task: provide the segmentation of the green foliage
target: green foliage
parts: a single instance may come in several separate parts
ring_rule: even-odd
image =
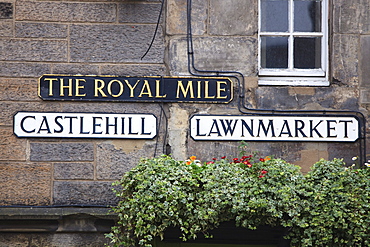
[[[357,170],[345,168],[341,160],[326,161],[322,160],[314,165],[311,172],[304,176],[297,167],[282,160],[268,157],[255,162],[253,156],[247,156],[242,152],[243,157],[230,160],[222,159],[202,164],[193,157],[186,162],[175,160],[168,156],[150,159],[142,159],[138,165],[126,174],[115,184],[121,187],[115,191],[121,202],[112,210],[118,214],[119,220],[117,224],[108,235],[113,246],[150,246],[155,237],[162,237],[167,227],[178,227],[182,233],[182,240],[195,239],[199,233],[209,237],[208,231],[217,227],[222,222],[234,220],[238,226],[254,229],[261,225],[283,226],[290,230],[287,237],[291,238],[292,246],[370,246],[370,233],[368,229],[370,225],[370,203],[369,175],[370,168]]]
[[[293,246],[329,246],[333,247],[340,246],[370,246],[370,232],[369,228],[370,224],[370,168],[358,169],[347,168],[342,160],[335,159],[332,161],[321,160],[314,165],[311,170],[305,177],[304,189],[305,195],[302,199],[304,206],[300,212],[300,216],[292,219],[294,227],[291,234]]]

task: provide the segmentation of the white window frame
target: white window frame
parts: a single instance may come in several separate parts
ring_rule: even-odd
[[[258,85],[273,85],[280,86],[284,85],[299,86],[329,86],[328,73],[328,30],[328,4],[329,0],[322,0],[321,27],[321,32],[293,32],[293,25],[294,21],[292,17],[294,16],[293,0],[289,0],[289,12],[288,16],[289,30],[288,32],[261,32],[261,0],[258,1],[259,6],[258,45],[258,68],[259,74]],[[298,36],[299,37],[321,37],[321,62],[322,68],[318,69],[293,69],[293,38]],[[262,68],[261,63],[261,36],[271,36],[288,37],[288,69],[270,69]]]

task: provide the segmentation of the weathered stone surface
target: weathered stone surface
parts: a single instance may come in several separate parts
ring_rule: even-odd
[[[205,38],[194,38],[194,47],[195,67],[200,70],[226,71],[237,71],[241,72],[246,76],[255,75],[257,70],[257,41],[255,38],[245,37],[209,37]],[[181,75],[188,74],[187,55],[187,43],[185,38],[175,38],[170,40],[170,46],[169,61],[170,71],[172,75]]]
[[[0,234],[0,247],[11,247],[28,246],[29,244],[29,236],[26,235],[28,234],[10,233],[4,233]]]
[[[155,63],[162,63],[164,58],[164,47],[162,31],[158,29],[158,34],[148,54],[141,60],[141,58],[144,54],[149,46],[151,39],[147,39],[147,34],[153,32],[153,25],[72,25],[70,28],[71,36],[70,49],[72,62],[137,62],[142,63],[146,62]]]
[[[180,34],[186,34],[187,30],[187,0],[168,0],[167,5],[166,32],[171,35]],[[201,35],[206,33],[207,25],[207,20],[208,16],[207,11],[207,6],[208,2],[203,0],[193,0],[192,3],[192,34],[197,35]]]
[[[158,104],[138,103],[123,103],[101,102],[85,102],[82,104],[77,104],[69,102],[64,102],[61,107],[60,110],[64,112],[93,112],[116,113],[151,113],[158,116],[160,112],[161,108]]]
[[[94,147],[93,143],[40,143],[36,142],[30,144],[30,160],[33,161],[94,161]]]
[[[2,47],[2,51],[0,54],[0,60],[9,61],[39,61],[43,62],[50,61],[61,61],[59,62],[67,61],[67,42],[58,40],[26,40],[8,39],[6,40],[0,40],[0,47]]]
[[[116,19],[116,5],[112,3],[80,3],[62,2],[58,1],[50,2],[21,1],[17,1],[16,6],[17,10],[15,16],[17,20],[45,21],[70,22],[114,22]]]
[[[359,63],[360,69],[359,67],[360,75],[360,86],[363,87],[370,88],[370,35],[362,35],[360,39],[360,59]],[[362,103],[366,103],[368,102],[364,102]]]
[[[135,166],[136,166],[140,159],[144,157],[151,157],[154,155],[155,143],[154,141],[136,140],[118,140],[114,141],[109,141],[97,144],[97,178],[102,179],[117,180],[121,178],[124,173],[128,171]]]
[[[20,139],[15,136],[11,127],[1,127],[0,130],[0,160],[5,161],[25,161],[26,159],[26,153],[27,141],[24,139]]]
[[[0,37],[9,37],[13,36],[13,29],[14,31],[13,21],[5,20],[1,20],[0,23]]]
[[[53,65],[52,72],[53,74],[72,75],[99,75],[99,67],[98,65],[94,65],[88,64],[90,65],[84,64],[73,64],[59,63]]]
[[[35,102],[21,102],[11,101],[7,101],[5,102],[1,102],[1,107],[2,111],[0,115],[0,125],[7,125],[11,126],[13,122],[13,116],[19,111],[34,111],[38,112],[38,111],[42,112],[47,111],[52,112],[56,111],[56,112],[60,111],[60,103],[58,102],[49,102],[45,103]],[[36,90],[35,92],[30,92],[36,94]]]
[[[53,191],[53,204],[56,205],[104,205],[114,205],[117,203],[117,199],[114,194],[112,190],[112,182],[86,181],[82,182],[72,181],[55,181]]]
[[[38,96],[37,95],[37,84],[38,84],[37,80],[33,79],[16,79],[0,78],[0,100],[22,100],[29,101],[33,100],[34,101],[39,100]],[[1,67],[0,70],[2,69]]]
[[[47,74],[50,73],[50,66],[49,64],[41,63],[25,63],[21,62],[17,63],[9,62],[0,62],[0,76],[7,77],[39,77],[43,74]]]
[[[7,2],[0,2],[0,19],[11,19],[13,16],[13,3]]]
[[[334,4],[334,33],[344,33],[351,34],[360,33],[364,34],[369,33],[370,29],[370,14],[368,10],[370,7],[369,1],[356,0],[352,1],[340,0]]]
[[[257,9],[258,7],[255,0],[233,0],[229,1],[219,0],[214,0],[210,2],[210,26],[209,30],[211,35],[253,35],[257,32],[258,26]]]
[[[67,25],[63,24],[49,23],[35,23],[17,22],[15,26],[15,36],[21,38],[21,37],[36,38],[66,38],[67,36]]]
[[[359,57],[358,57],[360,46],[360,40],[358,35],[334,35],[333,40],[334,47],[333,66],[333,78],[335,84],[344,85],[352,85],[358,82],[358,71]]]
[[[151,76],[162,75],[166,75],[166,69],[164,65],[152,64],[151,65],[145,64],[137,64],[133,65],[131,64],[119,65],[113,64],[115,65],[102,65],[101,68],[101,75],[109,75],[130,76]]]
[[[55,163],[54,166],[54,179],[69,180],[73,180],[82,179],[80,180],[89,179],[94,179],[94,167],[93,163]]]
[[[321,90],[315,90],[315,95],[306,94],[294,93],[293,89],[289,90],[285,87],[259,87],[255,92],[257,108],[263,109],[284,110],[294,109],[315,110],[333,109],[352,110],[358,110],[358,101],[357,103],[358,94],[356,90],[349,88],[329,87],[319,89]],[[313,108],[313,105],[318,106]]]
[[[343,159],[345,163],[350,165],[356,162],[352,161],[352,157],[359,156],[360,154],[359,146],[359,142],[355,142],[357,143],[328,143],[328,147],[327,152],[328,150],[329,155],[328,159],[330,160],[336,158],[341,158]],[[366,162],[366,160],[363,161]]]
[[[159,12],[160,12],[161,4],[151,4],[125,3],[123,2],[118,5],[118,18],[119,22],[124,23],[157,23]]]
[[[105,238],[103,233],[0,233],[0,247],[10,247],[29,246],[40,247],[38,246],[47,247],[65,246],[72,247],[100,247],[105,245],[109,243],[109,239]]]
[[[51,192],[51,164],[35,163],[26,164],[22,163],[18,163],[0,162],[0,204],[3,205],[46,205],[50,204]]]

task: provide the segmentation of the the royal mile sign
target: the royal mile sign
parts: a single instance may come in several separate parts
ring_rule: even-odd
[[[224,77],[203,77],[199,78],[177,77],[163,77],[159,76],[147,77],[125,77],[103,76],[73,76],[51,75],[43,75],[39,80],[39,95],[43,100],[90,101],[132,102],[182,102],[205,103],[229,103],[232,99],[233,82],[228,78]]]
[[[34,137],[69,138],[111,138],[134,139],[153,139],[157,133],[157,124],[156,117],[152,114],[117,114],[95,113],[58,113],[24,112],[17,112],[14,117],[14,134],[19,137]]]
[[[241,116],[195,115],[190,118],[190,135],[195,140],[238,140],[261,141],[314,141],[337,142],[355,142],[359,137],[360,131],[359,122],[355,116],[345,116],[335,117],[323,116],[301,116],[297,115],[293,116]]]

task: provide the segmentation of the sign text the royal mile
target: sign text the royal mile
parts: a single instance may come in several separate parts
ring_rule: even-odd
[[[14,117],[14,132],[17,137],[68,138],[110,138],[133,139],[153,139],[157,133],[157,127],[156,117],[152,114],[118,114],[96,113],[54,113],[32,112],[17,112]]]
[[[202,77],[198,78],[178,77],[163,77],[159,76],[149,77],[125,77],[103,76],[73,76],[51,75],[43,75],[39,80],[39,96],[44,100],[64,100],[87,101],[102,101],[125,102],[184,102],[207,103],[229,103],[232,99],[232,82],[229,78],[223,77]]]
[[[293,116],[245,116],[193,115],[190,120],[190,135],[195,140],[227,140],[272,141],[315,141],[338,142],[354,142],[359,138],[360,132],[359,122],[355,116],[338,116],[334,117],[326,116],[301,116],[297,115]]]

